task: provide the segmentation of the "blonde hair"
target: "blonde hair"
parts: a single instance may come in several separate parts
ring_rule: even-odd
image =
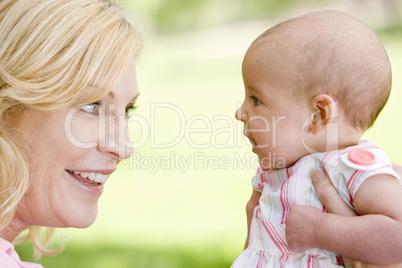
[[[372,126],[389,98],[391,87],[392,74],[389,59],[383,46],[376,34],[363,23],[351,16],[337,11],[319,11],[309,13],[286,21],[275,26],[263,33],[255,42],[272,42],[276,49],[282,49],[285,56],[290,60],[289,67],[294,69],[300,82],[295,90],[296,94],[305,95],[309,97],[322,93],[332,96],[339,104],[340,109],[344,114],[349,124],[354,127],[365,130]]]
[[[0,230],[9,224],[15,213],[18,204],[28,188],[30,177],[29,153],[21,148],[21,140],[16,137],[12,127],[20,117],[25,108],[49,111],[65,108],[73,104],[90,103],[98,100],[107,95],[116,83],[131,60],[135,58],[141,48],[141,37],[132,24],[128,21],[119,5],[109,0],[43,0],[39,1],[21,0],[1,0],[0,5],[0,203]],[[43,252],[47,251],[37,242],[37,227],[31,229],[31,236],[37,248]],[[88,85],[98,85],[89,90]]]

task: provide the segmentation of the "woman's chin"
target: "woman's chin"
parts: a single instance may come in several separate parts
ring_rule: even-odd
[[[91,221],[79,222],[81,223],[70,224],[70,226],[64,226],[67,228],[71,228],[69,227],[83,229],[90,227],[95,221],[95,219]]]
[[[96,219],[96,214],[94,217],[86,219],[87,220],[83,221],[76,226],[74,226],[72,227],[79,228],[86,228],[90,226],[94,223]]]
[[[63,226],[55,226],[58,227],[67,228],[71,227],[76,228],[86,228],[90,226],[95,222],[97,215],[97,208],[91,211],[87,211],[86,213],[78,213],[73,216],[71,216],[67,218],[65,218]]]
[[[96,218],[92,219],[94,220],[88,221],[86,222],[76,226],[72,226],[72,227],[79,228],[85,228],[89,227],[94,223]]]

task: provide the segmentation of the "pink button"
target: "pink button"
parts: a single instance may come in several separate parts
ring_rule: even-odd
[[[375,164],[376,160],[376,159],[375,155],[371,152],[363,149],[355,149],[351,151],[350,151],[348,155],[349,160],[353,163],[358,165],[367,166]]]

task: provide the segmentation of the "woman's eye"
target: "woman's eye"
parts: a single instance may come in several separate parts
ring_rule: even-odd
[[[133,115],[134,111],[138,108],[138,106],[134,104],[130,106],[128,106],[127,105],[126,110],[125,112],[126,118],[128,118]]]
[[[254,107],[255,106],[259,105],[260,104],[261,104],[260,100],[253,96],[252,97]]]
[[[79,109],[87,113],[95,115],[99,115],[99,109],[101,105],[101,102],[98,101],[93,103],[80,106]]]

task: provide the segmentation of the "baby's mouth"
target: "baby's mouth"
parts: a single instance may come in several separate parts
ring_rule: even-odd
[[[104,184],[108,177],[108,175],[102,175],[104,174],[89,172],[91,173],[86,172],[82,172],[70,170],[67,170],[68,173],[75,178],[85,184],[95,186]]]
[[[250,137],[249,140],[253,148],[257,146],[256,142],[252,139]]]

